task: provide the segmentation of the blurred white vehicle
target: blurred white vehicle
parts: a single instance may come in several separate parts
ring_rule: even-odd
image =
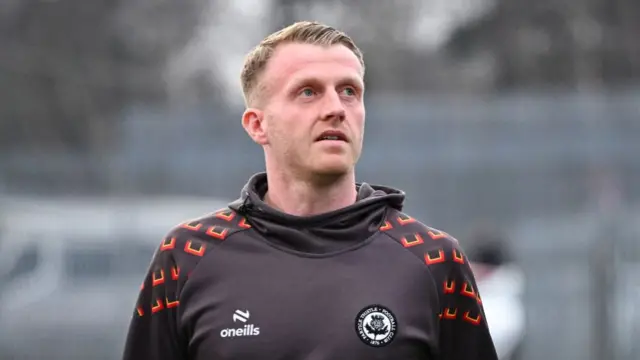
[[[120,359],[129,321],[132,315],[139,289],[153,254],[163,237],[171,227],[183,221],[226,207],[227,202],[219,199],[187,198],[120,198],[0,199],[0,359],[50,359]]]

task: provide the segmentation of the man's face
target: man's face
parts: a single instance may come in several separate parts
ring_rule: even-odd
[[[340,45],[328,47],[306,44],[293,43],[280,45],[275,51],[264,72],[260,83],[265,87],[262,94],[264,100],[261,115],[262,119],[259,131],[263,132],[262,140],[256,140],[264,146],[267,162],[276,163],[278,169],[289,171],[305,176],[339,176],[352,171],[361,154],[365,119],[365,110],[363,102],[364,85],[362,75],[363,69],[357,57],[347,47]]]

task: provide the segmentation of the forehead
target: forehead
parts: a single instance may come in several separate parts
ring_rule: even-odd
[[[351,50],[343,45],[324,46],[308,44],[291,43],[281,45],[277,47],[264,72],[264,80],[271,87],[279,88],[293,81],[309,77],[318,78],[347,77],[362,78],[363,70],[359,60]]]

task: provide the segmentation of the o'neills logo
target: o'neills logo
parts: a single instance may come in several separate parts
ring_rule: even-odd
[[[248,324],[241,328],[232,329],[232,328],[228,329],[224,329],[220,332],[220,336],[224,338],[229,337],[253,336],[260,335],[260,328],[255,326],[252,324]]]
[[[260,328],[252,324],[247,324],[242,327],[238,328],[230,328],[221,330],[220,336],[224,338],[231,337],[258,336],[260,333]],[[249,320],[250,314],[248,310],[244,311],[236,310],[233,315],[233,321],[245,323]]]

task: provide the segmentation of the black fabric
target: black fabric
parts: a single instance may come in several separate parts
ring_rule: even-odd
[[[244,187],[238,200],[230,204],[230,208],[247,217],[250,223],[265,239],[276,245],[295,251],[311,255],[321,255],[349,249],[360,244],[372,236],[380,227],[388,209],[402,210],[405,194],[399,190],[382,186],[373,186],[366,183],[356,184],[358,192],[357,202],[350,206],[328,213],[306,217],[293,216],[279,211],[266,204],[263,200],[267,190],[267,176],[264,172],[253,176]]]
[[[126,339],[123,360],[188,360],[337,360],[497,360],[478,289],[468,261],[457,241],[445,233],[424,225],[401,211],[404,195],[401,191],[358,183],[358,201],[351,206],[331,213],[309,217],[293,217],[269,208],[261,200],[266,189],[264,173],[252,178],[242,192],[242,196],[228,208],[184,223],[169,231],[155,254],[142,284]]]

